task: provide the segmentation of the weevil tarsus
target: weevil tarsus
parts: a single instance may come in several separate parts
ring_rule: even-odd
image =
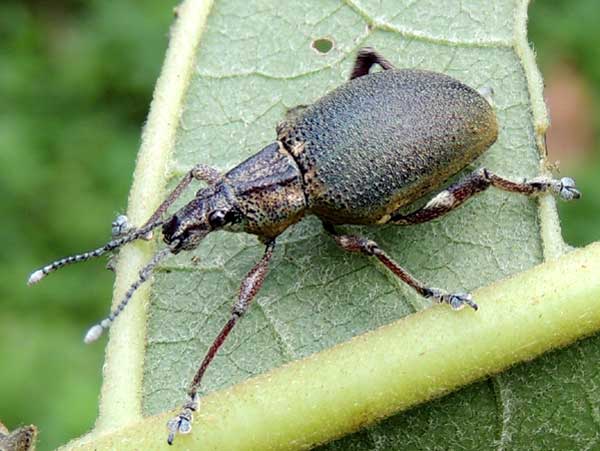
[[[197,397],[197,395],[192,396],[188,402],[183,405],[179,414],[175,417],[168,421],[167,426],[168,433],[167,444],[172,445],[177,434],[186,434],[190,433],[192,429],[193,413],[198,410],[199,404]]]
[[[127,216],[120,213],[111,224],[111,233],[112,239],[117,239],[126,235],[136,229],[131,225]]]
[[[111,239],[114,240],[125,236],[135,231],[135,227],[131,225],[127,216],[120,213],[111,224]],[[116,268],[118,258],[117,254],[113,254],[109,256],[108,260],[105,266],[107,270],[114,272]],[[146,240],[150,240],[152,237],[152,232],[148,232],[150,233],[140,238]]]

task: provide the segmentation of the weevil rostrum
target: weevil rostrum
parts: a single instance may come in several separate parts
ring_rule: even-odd
[[[85,343],[93,342],[112,324],[140,285],[147,280],[158,263],[169,255],[196,248],[208,233],[217,230],[254,234],[265,246],[264,254],[243,280],[229,317],[207,352],[189,386],[188,399],[177,416],[168,423],[168,442],[172,443],[176,433],[190,433],[193,412],[199,408],[198,392],[204,373],[232,329],[247,310],[263,284],[280,234],[310,213],[320,219],[325,230],[342,249],[374,257],[419,294],[457,310],[467,306],[477,310],[478,306],[468,293],[454,293],[428,286],[415,278],[393,260],[373,240],[338,232],[337,225],[419,224],[439,218],[491,186],[507,191],[532,196],[550,192],[565,200],[578,199],[580,194],[571,178],[538,177],[520,182],[506,179],[482,167],[440,192],[422,207],[406,214],[401,209],[434,190],[477,158],[496,141],[498,132],[496,115],[485,90],[480,92],[444,74],[421,70],[398,69],[372,48],[362,48],[356,58],[350,80],[312,104],[293,108],[276,128],[277,140],[225,174],[200,163],[190,170],[143,226],[132,229],[122,216],[113,225],[113,239],[99,249],[58,260],[32,273],[28,284],[33,284],[60,267],[102,255],[136,239],[145,239],[153,229],[161,227],[166,248],[158,252],[142,270],[116,309],[87,332]],[[192,200],[168,218],[166,211],[194,179],[207,183]],[[373,65],[379,65],[383,71],[369,72]]]

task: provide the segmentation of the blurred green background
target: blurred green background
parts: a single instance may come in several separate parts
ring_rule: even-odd
[[[3,172],[0,181],[3,250],[0,257],[0,420],[11,429],[31,422],[40,428],[39,450],[49,450],[91,429],[96,416],[104,345],[84,346],[81,339],[88,326],[107,313],[114,275],[104,269],[105,259],[70,268],[62,277],[49,277],[41,287],[27,288],[24,283],[30,271],[57,257],[78,252],[100,244],[109,236],[111,220],[125,208],[141,130],[166,48],[175,0],[120,1],[78,0],[32,1],[3,0],[0,4],[0,162]],[[600,32],[597,22],[600,17],[599,0],[535,0],[530,7],[530,34],[546,82],[553,122],[549,140],[550,160],[561,160],[561,172],[575,177],[585,196],[577,203],[560,205],[564,236],[569,243],[578,246],[600,239],[600,140]]]

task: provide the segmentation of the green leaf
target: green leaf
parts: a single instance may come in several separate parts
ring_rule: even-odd
[[[227,170],[275,139],[274,126],[289,108],[314,101],[346,80],[357,50],[366,45],[374,47],[399,67],[416,67],[445,72],[474,87],[493,87],[501,132],[497,143],[467,170],[482,166],[514,179],[538,175],[542,135],[547,125],[541,92],[541,81],[525,39],[526,1],[449,1],[443,6],[433,1],[279,2],[228,0],[215,3],[188,0],[182,4],[146,130],[130,199],[129,216],[137,223],[142,223],[186,170],[199,161]],[[324,234],[317,220],[309,217],[280,237],[271,271],[260,294],[208,370],[203,386],[205,393],[230,386],[285,363],[309,355],[428,307],[427,303],[371,259],[344,253]],[[100,415],[95,432],[82,443],[183,403],[186,389],[201,359],[227,317],[241,279],[262,254],[263,246],[252,236],[220,233],[209,236],[196,252],[179,254],[160,267],[151,286],[141,290],[112,330],[108,350]],[[330,445],[324,449],[527,449],[582,449],[595,443],[598,421],[596,384],[583,385],[583,381],[593,377],[594,340],[589,340],[468,387],[445,398],[394,417]],[[353,232],[370,236],[417,277],[431,285],[452,290],[473,290],[531,267],[564,251],[552,198],[536,201],[491,189],[441,220],[415,227],[352,228]],[[115,292],[116,303],[154,248],[153,244],[139,243],[121,253]],[[457,331],[450,328],[435,336],[422,335],[423,350],[447,336],[449,341]],[[328,38],[335,44],[328,53],[320,53],[311,48],[314,40]],[[461,360],[440,354],[440,364],[460,369]],[[465,371],[464,384],[488,373]],[[542,315],[531,323],[532,330],[548,326]],[[491,331],[501,336],[513,333],[505,325]],[[513,362],[534,356],[515,351]],[[444,381],[432,381],[431,395],[445,391],[435,387]],[[203,435],[202,427],[195,426],[194,437]],[[400,340],[393,344],[400,349],[409,345]],[[384,414],[375,412],[365,423]],[[476,358],[487,351],[478,348]]]
[[[261,450],[284,449],[301,449],[336,438],[398,410],[439,396],[488,374],[495,374],[515,362],[531,359],[553,347],[565,345],[600,329],[600,310],[597,305],[600,289],[600,245],[597,243],[474,292],[482,308],[476,313],[469,309],[460,314],[438,305],[301,360],[296,361],[227,389],[203,396],[201,409],[195,416],[195,427],[201,431],[176,440],[178,448],[200,450],[227,449]],[[175,414],[169,411],[111,430],[98,430],[69,446],[68,450],[156,449],[164,439],[164,423]],[[430,444],[408,422],[409,437],[399,445],[403,428],[396,435],[392,429],[385,430],[391,437],[379,437],[379,447],[396,449],[417,438],[417,449],[439,449],[448,445],[442,436],[437,443]],[[471,443],[475,449],[487,445],[478,434],[466,434],[463,430],[460,443],[451,443],[452,449]],[[460,425],[460,420],[469,419],[468,409],[449,409],[453,414],[442,426]],[[502,424],[508,426],[517,412],[513,409],[511,391],[500,394],[510,400]],[[556,433],[537,440],[542,449],[556,449]],[[371,449],[377,445],[372,441],[358,440],[341,447]],[[508,447],[514,431],[505,428],[497,446]],[[567,394],[565,405],[572,407],[573,397]],[[489,430],[489,424],[481,423],[478,432]],[[530,434],[521,449],[530,449]],[[580,420],[576,415],[568,418],[575,425]],[[582,375],[578,374],[572,380],[578,382]],[[547,412],[555,415],[556,408]]]

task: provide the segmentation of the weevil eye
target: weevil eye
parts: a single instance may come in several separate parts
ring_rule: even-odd
[[[211,212],[208,218],[209,225],[214,229],[217,228],[221,227],[226,224],[226,220],[227,212],[222,210],[217,210],[212,212]]]

